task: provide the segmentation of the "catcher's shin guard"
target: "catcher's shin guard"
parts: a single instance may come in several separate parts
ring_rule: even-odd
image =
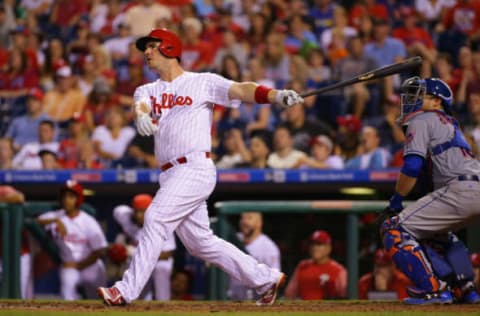
[[[407,232],[399,226],[395,217],[386,220],[382,226],[384,246],[392,258],[397,268],[401,271],[414,283],[416,287],[427,293],[437,292],[440,288],[440,283],[434,274],[432,268],[419,243]]]

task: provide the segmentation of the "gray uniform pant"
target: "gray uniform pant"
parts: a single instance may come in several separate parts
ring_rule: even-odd
[[[435,235],[446,233],[450,231],[456,231],[466,226],[476,219],[480,218],[480,182],[476,181],[453,181],[445,186],[430,193],[404,209],[399,215],[399,224],[414,237],[418,240],[429,238]]]

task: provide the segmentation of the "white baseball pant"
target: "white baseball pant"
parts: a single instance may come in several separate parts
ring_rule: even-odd
[[[187,156],[187,163],[179,164],[160,174],[160,187],[145,214],[145,222],[139,240],[138,246],[129,267],[125,272],[122,280],[117,282],[115,286],[120,292],[127,303],[137,298],[148,280],[158,260],[164,242],[169,234],[174,230],[186,248],[191,254],[219,267],[232,277],[241,281],[244,285],[255,289],[259,293],[264,293],[280,278],[280,271],[259,263],[252,257],[244,253],[231,244],[215,236],[210,228],[206,200],[213,191],[216,181],[216,172],[213,162],[205,157],[205,153],[194,153]]]
[[[96,289],[101,286],[106,286],[106,272],[104,264],[101,260],[96,260],[98,261],[80,271],[73,268],[61,268],[60,271],[61,293],[62,298],[66,300],[76,300],[81,299],[77,289],[82,285],[87,299],[93,299],[97,297]]]

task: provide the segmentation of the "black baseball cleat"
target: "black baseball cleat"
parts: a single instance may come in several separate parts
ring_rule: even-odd
[[[256,305],[259,306],[267,306],[272,305],[275,303],[278,293],[279,289],[285,284],[287,276],[283,273],[282,272],[277,282],[265,293],[256,301]]]

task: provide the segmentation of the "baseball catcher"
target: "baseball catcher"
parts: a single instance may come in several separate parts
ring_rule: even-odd
[[[404,148],[404,162],[396,186],[396,190],[385,213],[389,215],[380,227],[385,248],[389,253],[398,269],[408,276],[415,286],[408,290],[409,297],[403,301],[408,304],[450,304],[454,302],[454,297],[448,284],[454,285],[460,292],[460,300],[465,303],[478,303],[480,298],[472,282],[474,275],[467,248],[452,232],[464,227],[472,220],[480,216],[480,176],[480,163],[473,155],[456,119],[450,115],[453,94],[449,86],[440,79],[411,77],[402,84],[401,104],[402,110],[399,122],[406,127],[406,140]],[[402,205],[403,200],[413,188],[422,169],[428,161],[432,162],[433,191],[404,209]]]

